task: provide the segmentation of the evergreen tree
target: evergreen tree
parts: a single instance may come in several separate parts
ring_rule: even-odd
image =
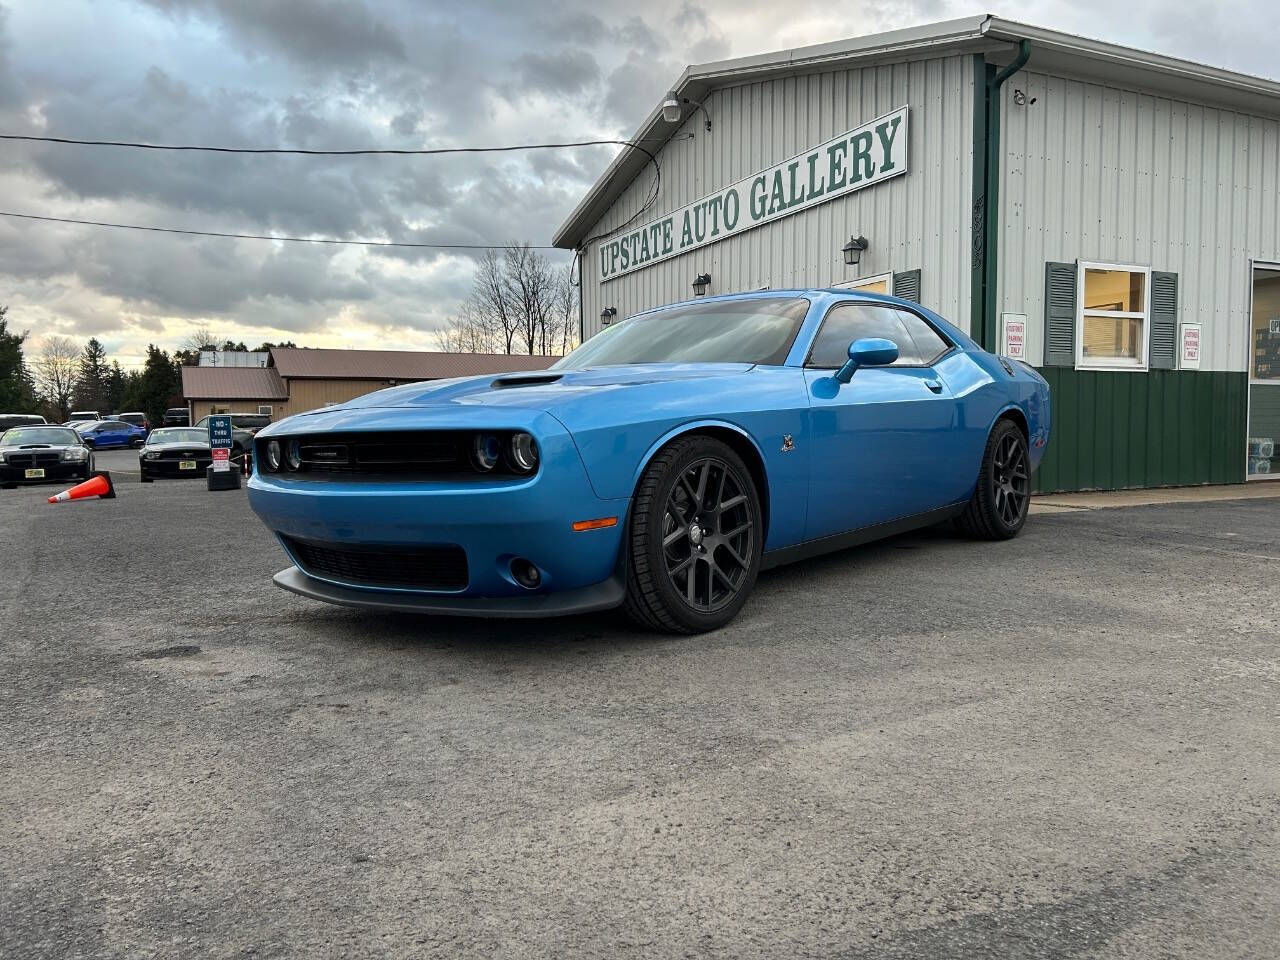
[[[107,386],[108,370],[105,350],[100,341],[91,337],[86,344],[81,359],[74,404],[80,408],[97,410],[101,413],[118,412],[110,403]]]
[[[180,398],[180,387],[177,370],[168,354],[153,344],[148,344],[145,364],[138,383],[138,393],[139,405],[130,408],[144,411],[151,423],[160,424],[163,420],[163,413],[176,393]]]
[[[0,412],[27,413],[34,412],[36,405],[32,380],[25,363],[23,346],[27,333],[10,333],[8,329],[7,306],[0,306]]]
[[[121,412],[130,408],[124,406],[124,397],[126,380],[124,372],[117,361],[113,361],[111,367],[107,373],[105,379],[107,405],[114,412]]]

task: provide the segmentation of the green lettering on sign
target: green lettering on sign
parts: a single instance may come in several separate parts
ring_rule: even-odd
[[[844,195],[908,172],[909,155],[908,108],[904,106],[682,207],[642,226],[629,228],[601,242],[598,248],[599,281],[603,282]]]

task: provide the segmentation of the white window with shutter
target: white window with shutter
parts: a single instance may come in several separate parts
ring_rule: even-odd
[[[1149,331],[1149,302],[1150,270],[1144,267],[1082,262],[1077,273],[1077,284],[1076,367],[1082,369],[1146,370],[1148,366],[1147,338]]]

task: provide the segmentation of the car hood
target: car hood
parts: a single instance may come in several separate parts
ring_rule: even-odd
[[[741,375],[753,369],[752,363],[650,363],[567,370],[549,370],[474,377],[402,385],[362,396],[344,405],[347,409],[368,408],[486,405],[496,407],[516,407],[554,412],[557,407],[580,400],[586,395],[611,394],[643,386],[684,381],[697,381]]]
[[[196,450],[207,452],[211,449],[208,442],[192,441],[169,441],[167,442],[147,444],[143,449],[147,451],[157,451],[161,452],[173,450]]]
[[[43,444],[22,444],[0,445],[0,455],[14,453],[61,451],[67,449],[80,448],[81,444],[69,442],[65,443]]]

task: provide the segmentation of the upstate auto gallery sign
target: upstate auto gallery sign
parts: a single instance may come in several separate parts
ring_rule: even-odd
[[[604,241],[599,248],[599,280],[603,282],[718,241],[845,194],[889,179],[907,172],[908,144],[908,108],[904,106],[794,157],[651,222]]]

